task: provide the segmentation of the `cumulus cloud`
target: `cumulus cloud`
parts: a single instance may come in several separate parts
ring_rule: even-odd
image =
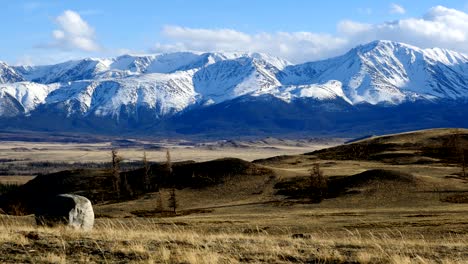
[[[98,45],[95,40],[95,34],[94,30],[77,12],[70,10],[65,10],[62,14],[58,16],[55,20],[59,28],[52,32],[53,42],[49,44],[43,46],[48,47],[57,48],[65,50],[70,50],[93,51],[97,51],[100,49]]]
[[[405,8],[404,8],[400,5],[393,3],[390,6],[390,13],[393,14],[405,14],[406,12]]]
[[[341,54],[347,50],[357,45],[380,39],[402,42],[425,48],[438,47],[468,53],[468,15],[462,11],[441,6],[437,6],[430,9],[421,17],[409,18],[387,22],[372,24],[349,20],[338,22],[336,34],[328,34],[309,32],[281,32],[249,34],[231,29],[214,29],[192,28],[177,26],[167,26],[163,28],[162,35],[166,41],[156,43],[152,50],[156,52],[168,52],[185,50],[200,51],[246,51],[267,53],[288,59],[294,63],[321,59]]]
[[[158,43],[153,47],[153,51],[158,52],[166,52],[187,50],[196,51],[224,51],[228,52],[237,51],[249,51],[269,53],[295,61],[304,61],[311,58],[317,58],[329,55],[334,52],[345,44],[346,40],[338,37],[327,34],[320,34],[309,32],[287,32],[265,33],[250,34],[230,29],[201,29],[176,26],[167,26],[163,28],[162,34],[171,41],[169,44]]]
[[[337,27],[338,29],[338,33],[345,35],[352,35],[359,34],[363,32],[366,32],[372,29],[372,24],[362,23],[357,22],[349,20],[344,20],[340,22],[339,22]]]
[[[404,19],[378,24],[363,24],[356,22],[339,23],[338,27],[338,31],[352,43],[365,42],[377,39],[385,39],[408,43],[422,47],[438,47],[450,49],[466,53],[468,50],[468,14],[461,11],[440,6],[437,6],[430,9],[425,15],[420,18],[412,18]]]

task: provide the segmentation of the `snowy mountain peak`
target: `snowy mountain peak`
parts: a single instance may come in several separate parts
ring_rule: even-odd
[[[5,83],[0,86],[0,116],[27,115],[39,111],[59,112],[66,116],[125,118],[144,119],[155,119],[182,112],[190,107],[203,107],[246,96],[257,97],[265,95],[272,96],[288,103],[303,99],[328,102],[328,108],[334,100],[349,106],[361,103],[380,104],[399,104],[418,100],[459,99],[468,97],[468,57],[464,54],[436,48],[423,49],[402,43],[381,40],[358,46],[341,56],[325,60],[295,65],[283,59],[261,53],[235,52],[185,52],[139,55],[126,55],[110,58],[90,58],[75,60],[53,65],[12,67],[0,62],[0,83]]]
[[[344,55],[326,60],[287,67],[281,78],[282,82],[288,84],[305,84],[324,83],[330,80],[336,80],[342,82],[345,95],[352,103],[366,102],[371,104],[386,103],[398,104],[406,101],[410,101],[420,98],[449,98],[454,99],[468,96],[468,88],[466,84],[468,79],[468,57],[463,54],[436,48],[432,49],[422,49],[406,44],[389,41],[375,41],[370,43],[356,47]]]
[[[363,50],[370,50],[376,48],[388,48],[392,49],[399,48],[403,48],[403,47],[416,50],[420,50],[420,48],[404,43],[387,40],[377,40],[364,44],[359,45],[354,49]]]
[[[425,60],[436,62],[441,62],[448,65],[461,64],[468,62],[468,56],[464,54],[445,49],[437,48],[432,48],[422,49],[418,47],[411,45],[403,43],[386,40],[377,40],[366,44],[360,45],[351,51],[355,51],[360,54],[370,54],[370,56],[383,55],[391,53],[397,53],[402,52],[412,56],[416,54],[423,56]]]
[[[24,81],[23,77],[12,67],[11,67],[7,64],[4,62],[0,61],[0,84],[3,83],[10,83],[15,82]]]

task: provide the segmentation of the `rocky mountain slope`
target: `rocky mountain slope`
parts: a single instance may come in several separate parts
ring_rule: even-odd
[[[422,49],[405,44],[387,41],[376,41],[355,48],[339,57],[296,65],[282,59],[259,53],[196,53],[186,52],[150,55],[128,55],[104,59],[91,58],[43,66],[10,66],[0,63],[0,121],[14,127],[61,130],[80,129],[99,131],[104,124],[108,128],[140,131],[144,127],[173,130],[189,133],[205,130],[216,130],[239,126],[248,130],[281,131],[308,130],[317,124],[323,126],[313,130],[343,129],[364,122],[374,122],[381,113],[401,113],[401,108],[423,107],[427,112],[411,116],[414,120],[405,120],[404,123],[413,123],[416,128],[424,128],[431,124],[427,119],[434,120],[432,126],[465,126],[463,122],[446,121],[444,115],[450,115],[450,111],[466,112],[468,92],[468,56],[443,49]],[[205,128],[197,130],[195,120],[204,123]],[[50,122],[60,122],[63,126],[57,125]]]

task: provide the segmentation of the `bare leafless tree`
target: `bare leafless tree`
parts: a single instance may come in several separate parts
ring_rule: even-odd
[[[120,172],[120,162],[122,161],[122,157],[119,156],[117,151],[118,150],[114,149],[111,151],[112,159],[112,168],[113,184],[113,188],[116,193],[118,198],[120,198],[121,191],[120,187],[121,183]]]
[[[159,189],[158,194],[156,202],[156,210],[160,212],[163,212],[164,208],[163,204],[163,200],[162,191],[160,190]]]
[[[173,174],[172,164],[171,157],[169,149],[167,149],[166,154],[166,164],[165,162],[167,176],[170,180],[171,183],[172,181],[172,187],[170,190],[170,194],[168,200],[168,207],[172,209],[174,214],[176,214],[176,210],[178,206],[178,204],[176,194],[175,183],[176,185],[175,179],[172,178]]]
[[[123,181],[122,185],[125,191],[126,198],[127,197],[134,197],[134,192],[131,185],[129,183],[127,179],[127,174],[124,173],[123,177]]]
[[[145,191],[149,191],[152,189],[151,186],[150,174],[150,170],[149,161],[148,163],[146,152],[144,152],[143,155],[143,163],[144,167],[143,176],[143,184]]]
[[[171,208],[174,214],[176,214],[176,210],[178,206],[176,195],[176,191],[175,188],[171,188],[170,195],[168,200],[168,204],[169,208]]]
[[[172,164],[171,157],[169,149],[167,149],[166,154],[166,161],[165,165],[166,167],[166,171],[168,174],[169,177],[172,173]]]
[[[315,163],[310,171],[310,193],[309,191],[311,201],[314,202],[320,202],[325,198],[327,191],[327,182],[320,168],[320,164],[319,163]]]

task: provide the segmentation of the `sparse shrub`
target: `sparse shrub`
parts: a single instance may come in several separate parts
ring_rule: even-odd
[[[325,197],[327,193],[327,181],[323,174],[324,173],[320,170],[320,166],[319,163],[315,163],[310,171],[310,183],[309,196],[311,201],[316,203],[320,203]]]
[[[354,143],[350,145],[349,146],[348,159],[361,160],[367,160],[369,157],[371,153],[370,152],[369,142],[367,141],[364,143]]]
[[[19,216],[23,216],[28,214],[28,211],[22,203],[18,201],[16,201],[7,205],[7,207],[6,211],[10,214]]]
[[[441,198],[438,199],[443,202],[456,203],[468,203],[468,196],[465,194],[454,194],[456,195],[452,195],[445,197]],[[440,195],[438,196],[440,197]]]

